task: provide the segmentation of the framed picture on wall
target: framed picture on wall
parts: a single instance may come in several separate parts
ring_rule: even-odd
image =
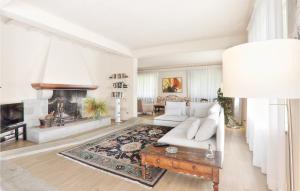
[[[182,91],[182,77],[172,77],[170,78],[163,78],[162,81],[162,92],[165,93],[182,93],[183,89]]]

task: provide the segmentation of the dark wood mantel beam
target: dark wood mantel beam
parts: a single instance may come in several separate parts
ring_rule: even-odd
[[[72,89],[89,90],[94,90],[98,88],[98,86],[94,85],[81,85],[65,84],[60,84],[44,83],[32,83],[31,85],[34,89],[38,90],[47,89],[67,89],[71,90]]]

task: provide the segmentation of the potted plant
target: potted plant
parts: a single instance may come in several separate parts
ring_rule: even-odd
[[[97,100],[94,98],[87,98],[85,101],[85,112],[88,117],[95,119],[99,119],[99,118],[107,113],[107,106],[105,102],[106,101]]]
[[[228,125],[229,125],[229,120],[230,122],[233,118],[233,98],[225,97],[223,95],[223,91],[222,93],[221,88],[219,88],[217,94],[218,95],[217,99],[218,103],[222,106],[224,110],[225,124]]]

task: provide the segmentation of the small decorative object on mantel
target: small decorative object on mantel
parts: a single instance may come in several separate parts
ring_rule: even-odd
[[[128,75],[124,73],[117,73],[113,74],[108,78],[113,79],[117,79],[128,78]]]
[[[54,125],[54,121],[55,117],[54,114],[55,112],[54,111],[52,112],[51,113],[46,115],[45,117],[39,118],[40,124],[40,128],[45,128],[52,127]]]

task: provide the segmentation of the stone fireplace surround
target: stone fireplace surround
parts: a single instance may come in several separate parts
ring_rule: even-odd
[[[88,95],[87,90],[77,89],[69,90],[53,90],[37,90],[37,99],[24,100],[24,120],[27,124],[28,130],[28,140],[37,143],[43,143],[60,139],[70,136],[100,128],[111,124],[111,120],[110,117],[104,117],[97,120],[89,119],[83,120],[85,114],[82,108],[82,105],[87,95]],[[55,108],[55,104],[57,100],[64,101],[66,115],[74,115],[74,122],[67,123],[63,126],[59,126],[55,125],[53,127],[45,128],[40,128],[39,118],[44,116],[51,112]],[[73,106],[77,104],[77,108]]]

